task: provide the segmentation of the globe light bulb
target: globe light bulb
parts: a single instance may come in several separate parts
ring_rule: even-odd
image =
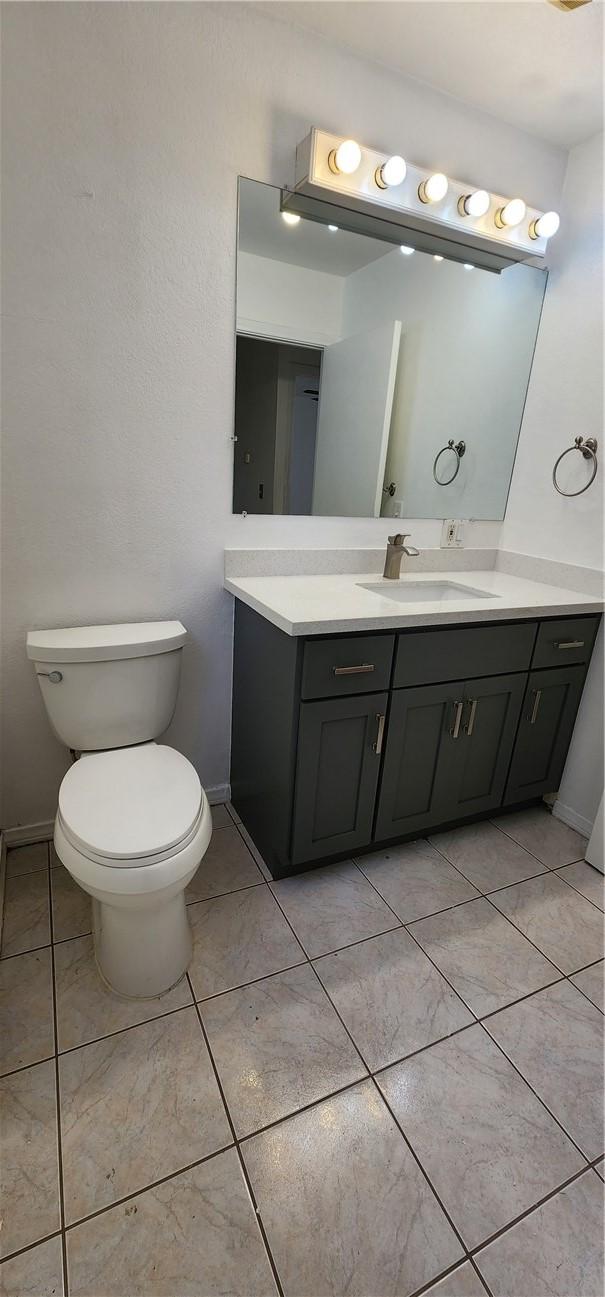
[[[549,211],[532,222],[529,229],[530,237],[534,239],[541,238],[547,239],[553,236],[558,231],[560,224],[560,216],[554,211]]]
[[[375,181],[378,187],[382,189],[399,186],[405,178],[407,169],[405,161],[400,155],[393,155],[375,171]]]
[[[418,190],[418,195],[421,201],[425,203],[432,203],[441,201],[446,195],[448,188],[448,181],[446,176],[442,173],[435,173],[426,180],[421,183]]]
[[[353,174],[358,168],[361,162],[362,153],[360,147],[357,142],[351,139],[347,139],[340,144],[335,150],[331,150],[328,160],[329,167],[336,174]]]
[[[461,214],[477,218],[484,216],[488,211],[490,204],[490,196],[488,192],[484,190],[477,190],[462,197],[459,202],[458,209]]]
[[[495,219],[496,225],[500,228],[512,228],[518,226],[523,220],[526,214],[526,203],[520,198],[515,198],[510,200],[502,207],[497,211]]]

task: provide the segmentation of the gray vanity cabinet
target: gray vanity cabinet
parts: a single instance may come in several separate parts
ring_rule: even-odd
[[[308,866],[377,849],[399,840],[465,823],[506,806],[521,806],[558,787],[600,618],[596,615],[366,633],[290,637],[238,600],[236,604],[235,627],[231,782],[233,804],[275,878],[284,877]]]
[[[437,824],[487,811],[501,805],[525,687],[525,678],[521,673],[465,681],[395,690],[390,711],[382,780],[378,805],[375,837],[380,840],[422,831]]]
[[[302,703],[298,736],[298,755],[293,822],[292,859],[296,863],[362,848],[371,839],[380,762],[381,740],[386,717],[388,693],[369,694]]]
[[[504,803],[511,804],[557,789],[563,769],[574,726],[585,677],[585,667],[580,665],[535,671],[530,674]]]

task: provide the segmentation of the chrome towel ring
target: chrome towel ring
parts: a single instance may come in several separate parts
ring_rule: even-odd
[[[585,440],[579,435],[575,440],[574,445],[567,448],[557,459],[553,469],[552,478],[553,484],[558,493],[567,497],[579,496],[587,490],[594,481],[598,467],[597,455],[598,443],[597,438],[589,438]],[[557,481],[557,470],[564,457],[575,450],[579,450],[585,460],[592,460],[592,471],[589,479],[585,485],[577,491],[567,492],[560,487]]]
[[[439,486],[445,486],[453,482],[459,472],[461,460],[466,451],[466,444],[462,439],[456,445],[453,439],[450,439],[447,444],[438,453],[435,458],[433,466],[433,473],[434,479]],[[445,480],[439,479],[437,475],[437,465],[441,455],[449,450],[457,457],[453,474]]]

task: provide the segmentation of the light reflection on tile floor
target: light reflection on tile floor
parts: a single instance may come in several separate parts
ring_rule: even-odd
[[[267,1297],[469,1297],[602,1296],[603,877],[583,861],[585,840],[538,808],[445,834],[270,886],[237,816],[216,807],[213,845],[186,897],[196,941],[190,976],[167,995],[141,1005],[114,998],[99,982],[94,964],[88,902],[44,843],[9,851],[0,987],[0,1128],[2,1191],[0,1297]]]

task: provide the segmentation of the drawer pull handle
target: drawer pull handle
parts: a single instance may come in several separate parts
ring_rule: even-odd
[[[363,663],[358,665],[337,667],[338,666],[333,667],[332,669],[334,676],[346,676],[355,674],[368,673],[373,672],[375,668],[374,664]]]
[[[530,717],[530,725],[535,725],[538,714],[541,699],[542,691],[539,689],[533,691],[534,695],[534,702]]]
[[[459,737],[460,728],[462,713],[464,705],[463,701],[455,701],[453,705],[454,706],[453,723],[450,733],[451,737],[455,740]]]
[[[372,746],[375,753],[379,756],[382,751],[383,739],[385,723],[386,718],[385,714],[377,714],[376,717],[378,724],[376,739]]]
[[[583,648],[585,643],[586,642],[578,640],[572,640],[568,641],[554,641],[554,648],[561,650]]]
[[[472,699],[467,726],[465,727],[467,735],[470,739],[473,733],[477,707],[477,699]]]

